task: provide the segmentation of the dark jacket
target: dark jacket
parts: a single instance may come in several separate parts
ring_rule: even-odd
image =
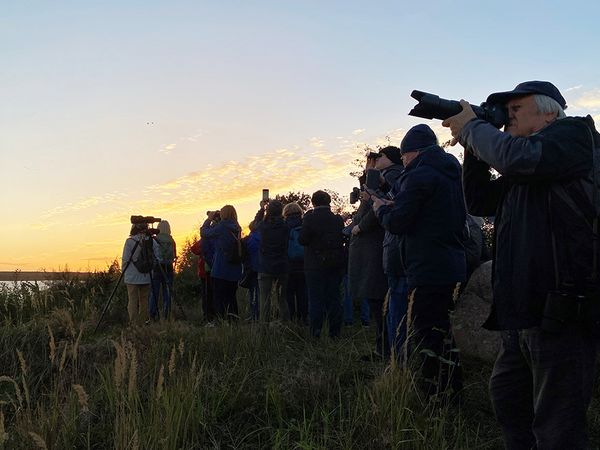
[[[284,220],[289,229],[291,234],[293,229],[297,228],[301,229],[303,221],[301,214],[294,214],[289,216]],[[289,264],[289,268],[290,272],[304,272],[304,260],[303,258],[295,260],[288,258]]]
[[[369,202],[362,201],[353,218],[352,226],[358,225],[361,231],[357,234],[350,236],[348,268],[348,285],[350,298],[358,300],[371,299],[383,299],[388,289],[388,284],[383,268],[383,243],[385,231],[379,223]]]
[[[404,277],[405,275],[400,255],[399,240],[398,236],[386,230],[383,242],[383,268],[385,273],[397,277]],[[398,179],[404,170],[404,166],[400,164],[395,164],[381,171],[385,181],[383,190],[393,197],[396,195],[394,188]]]
[[[246,258],[244,262],[245,271],[249,269],[255,272],[258,272],[259,264],[260,242],[260,235],[258,231],[254,230],[249,233],[249,235],[243,238],[243,242],[245,246],[245,252]]]
[[[258,265],[258,273],[273,274],[281,274],[289,272],[287,248],[288,248],[289,230],[282,217],[265,218],[264,210],[260,209],[257,213],[254,221],[259,224],[257,230],[260,235],[260,241]]]
[[[511,136],[498,130],[483,120],[474,120],[465,125],[459,137],[461,143],[467,150],[464,163],[464,190],[470,213],[481,216],[495,215],[495,225],[493,279],[493,309],[484,327],[491,329],[523,329],[540,325],[546,293],[565,283],[574,285],[574,290],[581,291],[591,271],[592,249],[591,221],[594,214],[586,187],[591,179],[593,135],[600,142],[592,118],[571,117],[557,120],[535,134],[525,138]],[[564,189],[588,219],[580,218],[557,193],[557,189]],[[556,237],[557,257],[552,254],[552,228]],[[496,169],[502,176],[494,180],[489,173],[490,166]],[[554,274],[554,260],[559,270],[559,281]]]
[[[342,230],[344,226],[343,218],[340,215],[334,214],[328,206],[321,206],[309,211],[305,214],[300,235],[299,242],[305,247],[304,258],[304,267],[305,271],[321,270],[332,270],[343,269],[345,261],[343,247],[343,239]]]
[[[212,226],[210,219],[207,219],[200,229],[200,234],[203,239],[212,239],[215,245],[215,250],[211,268],[211,277],[231,281],[239,281],[242,273],[242,267],[241,263],[237,263],[233,264],[228,261],[227,254],[235,245],[236,239],[240,239],[241,230],[238,224],[231,220],[225,219]]]
[[[429,285],[448,285],[466,280],[465,255],[462,242],[466,217],[465,205],[461,185],[461,169],[458,160],[438,146],[433,146],[421,151],[405,170],[396,183],[394,205],[381,207],[378,211],[378,217],[385,228],[392,233],[399,235],[402,261],[405,269],[409,287]]]

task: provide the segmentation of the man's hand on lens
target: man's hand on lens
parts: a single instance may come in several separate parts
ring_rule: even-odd
[[[377,197],[373,197],[373,208],[376,212],[381,206],[386,205],[393,205],[395,201]]]
[[[463,108],[461,112],[453,116],[448,118],[442,122],[442,126],[450,128],[453,139],[450,145],[454,146],[458,141],[458,136],[460,132],[466,124],[471,120],[476,118],[476,116],[468,102],[464,100],[460,100],[460,103]]]
[[[351,234],[354,236],[358,235],[360,232],[361,231],[358,225],[357,225],[353,227],[351,231]]]

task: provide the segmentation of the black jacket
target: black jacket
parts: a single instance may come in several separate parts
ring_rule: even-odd
[[[493,280],[493,310],[483,327],[491,329],[523,329],[540,325],[546,293],[563,285],[574,285],[574,291],[584,290],[585,278],[591,274],[592,240],[590,224],[594,215],[590,199],[593,135],[600,142],[600,136],[595,130],[593,121],[589,116],[585,118],[571,117],[557,120],[535,134],[525,138],[511,136],[498,130],[483,120],[473,120],[464,127],[459,137],[461,144],[468,150],[465,155],[463,184],[469,213],[480,216],[495,215],[495,226]],[[567,193],[587,218],[583,220],[557,193],[557,189]],[[490,166],[503,175],[494,180],[489,172]],[[555,258],[552,249],[552,228],[554,231],[557,253]],[[554,276],[556,259],[560,280]]]
[[[393,206],[384,206],[379,209],[377,215],[384,228],[390,232],[399,235],[401,256],[409,287],[432,285],[448,285],[465,280],[466,273],[464,248],[462,243],[466,216],[465,206],[461,184],[461,169],[458,160],[438,146],[433,146],[424,150],[407,166],[394,187],[396,193]]]
[[[260,242],[258,264],[258,272],[269,274],[280,274],[289,272],[288,252],[289,228],[284,221],[283,217],[264,218],[264,210],[260,209],[256,215],[255,220],[259,224],[257,229],[260,234]]]
[[[333,213],[329,207],[319,207],[310,210],[304,215],[302,227],[299,238],[299,242],[305,246],[304,259],[304,271],[318,270],[343,269],[345,261],[342,230],[344,226],[343,218],[339,215]]]
[[[398,236],[386,230],[383,242],[383,268],[385,273],[397,277],[404,277],[405,273],[402,264],[399,245],[400,245],[399,238]],[[396,193],[394,189],[396,182],[404,170],[403,164],[395,164],[381,171],[386,181],[383,190],[393,197]]]

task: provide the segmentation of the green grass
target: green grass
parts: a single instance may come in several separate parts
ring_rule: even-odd
[[[125,289],[120,289],[98,334],[92,332],[115,275],[100,274],[83,283],[55,283],[45,290],[32,285],[9,286],[0,291],[0,310],[4,317],[0,332],[0,449],[66,448],[169,449],[231,448],[330,449],[382,449],[502,448],[500,435],[489,404],[486,387],[490,366],[477,360],[464,360],[466,382],[465,405],[460,409],[430,406],[419,398],[410,373],[399,368],[359,359],[372,349],[372,330],[346,326],[341,339],[311,339],[307,329],[299,326],[260,326],[242,320],[237,324],[222,323],[215,328],[202,328],[197,303],[191,293],[178,293],[187,319],[136,328],[126,327]],[[598,419],[594,423],[597,438]]]

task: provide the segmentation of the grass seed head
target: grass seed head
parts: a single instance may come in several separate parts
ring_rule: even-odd
[[[168,365],[169,375],[170,376],[172,376],[175,370],[176,358],[176,351],[175,346],[173,346]]]
[[[49,352],[50,350],[49,357],[50,361],[53,366],[54,362],[56,355],[56,344],[54,336],[52,330],[49,325],[47,325],[49,337]]]
[[[47,450],[47,446],[45,440],[38,434],[34,432],[29,432],[29,434],[36,445],[38,449]]]
[[[22,352],[18,349],[16,351],[19,361],[22,374],[25,376],[27,375],[27,366]]]
[[[79,404],[82,411],[83,412],[89,412],[88,397],[88,396],[83,386],[79,384],[73,384],[73,386],[72,386],[78,397]]]

